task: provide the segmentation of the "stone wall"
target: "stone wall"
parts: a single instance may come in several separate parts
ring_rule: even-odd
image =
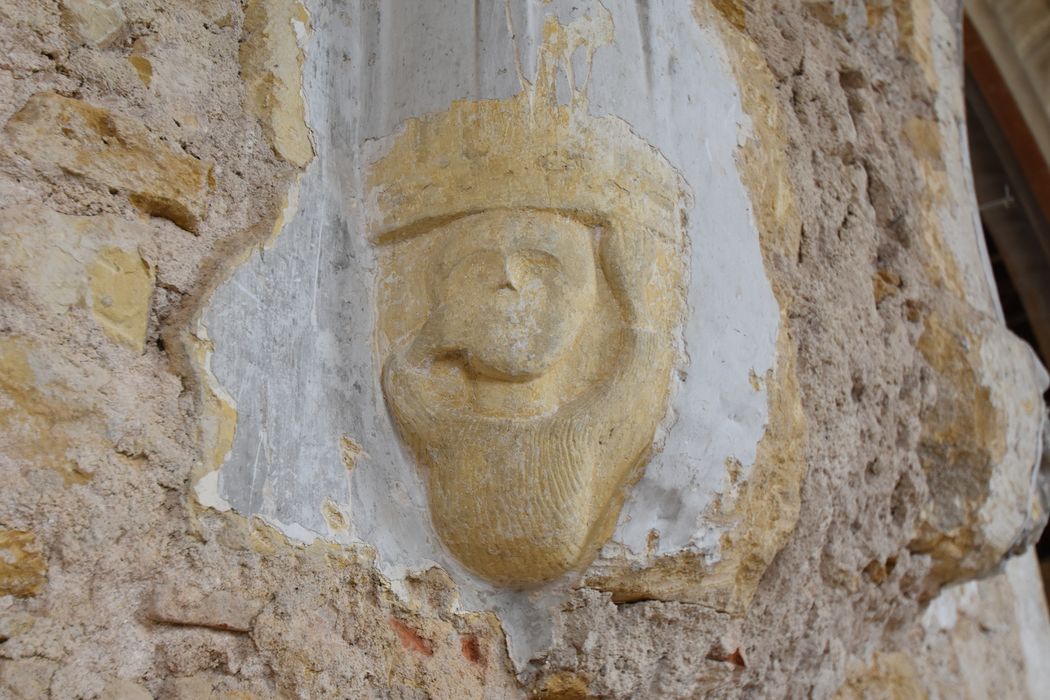
[[[394,439],[369,442],[385,414],[379,393],[363,399],[352,386],[372,371],[338,364],[346,357],[371,362],[371,330],[344,336],[309,331],[318,294],[343,293],[327,320],[331,326],[372,313],[371,262],[353,217],[363,172],[346,164],[409,120],[449,106],[437,88],[390,68],[369,84],[353,80],[391,55],[367,50],[391,26],[416,35],[421,57],[430,37],[486,34],[462,18],[502,16],[503,3],[453,3],[421,21],[397,25],[399,3],[34,0],[0,3],[0,290],[0,696],[73,698],[212,697],[1035,697],[1050,681],[1040,661],[1050,652],[1050,627],[1028,543],[1046,519],[1037,488],[1046,377],[1028,349],[1004,330],[988,274],[967,169],[960,81],[958,4],[928,0],[700,0],[673,37],[702,37],[687,47],[670,39],[678,3],[607,3],[618,26],[637,27],[641,51],[665,57],[647,78],[651,87],[700,84],[692,102],[724,181],[687,183],[714,210],[693,220],[728,229],[692,240],[696,284],[712,240],[742,272],[688,303],[695,314],[720,292],[722,323],[682,333],[692,359],[708,333],[754,328],[754,372],[709,387],[747,386],[746,401],[700,412],[709,395],[681,376],[675,413],[612,541],[582,578],[532,609],[474,582],[439,550],[369,512],[417,507],[387,476],[406,458]],[[656,528],[665,543],[643,548],[653,505],[672,454],[693,455],[681,432],[731,434],[702,478],[705,499],[684,499],[694,526]],[[685,127],[666,140],[611,89],[606,108],[674,159],[696,147]],[[259,451],[263,405],[273,424],[302,439],[301,462]],[[383,75],[403,89],[389,104],[418,104],[378,115],[353,138],[342,128],[384,92]],[[347,428],[325,443],[304,438],[331,416],[346,416]],[[560,10],[537,1],[513,7],[535,21]],[[477,72],[503,48],[478,41]],[[514,74],[505,95],[460,94],[457,99],[513,99]],[[636,552],[630,522],[646,522]],[[266,393],[291,378],[300,391]]]

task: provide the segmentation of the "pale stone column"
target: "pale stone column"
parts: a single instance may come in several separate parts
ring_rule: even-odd
[[[237,390],[238,429],[213,491],[198,490],[204,497],[265,518],[291,537],[369,543],[394,585],[406,575],[437,563],[453,576],[467,609],[500,609],[517,667],[552,644],[553,612],[581,578],[625,601],[646,598],[690,601],[740,613],[797,517],[805,428],[792,366],[794,350],[780,333],[782,313],[765,269],[754,206],[736,160],[738,141],[753,131],[717,28],[703,25],[686,5],[484,3],[408,5],[393,1],[367,11],[344,47],[357,70],[312,87],[307,80],[308,113],[337,113],[339,121],[314,129],[320,155],[299,186],[296,209],[267,253],[251,259],[217,292],[202,321],[216,347],[210,362],[217,387]],[[562,314],[579,313],[589,324],[527,381],[485,378],[443,389],[431,356],[394,360],[440,322],[430,304],[435,277],[472,255],[473,275],[488,275],[480,250],[502,250],[509,238],[476,239],[523,225],[588,238],[586,258],[562,258],[558,266],[591,268],[596,300],[569,313],[524,292],[506,307],[515,318],[501,331],[502,305],[486,306],[480,296],[501,293],[469,280],[451,281],[441,315],[467,314],[465,339],[431,338],[440,351],[500,355],[504,346],[573,333]],[[448,233],[447,219],[484,211],[558,211],[562,219],[520,223],[469,217]],[[444,404],[443,391],[487,392],[500,406]],[[618,235],[631,247],[619,263],[607,249]],[[330,527],[325,508],[337,510],[348,529]],[[377,382],[384,367],[413,381]],[[348,475],[340,444],[359,452]],[[567,250],[535,239],[520,250]],[[619,284],[614,279],[623,265],[640,268]],[[317,75],[326,74],[328,53],[317,53]],[[551,288],[551,294],[588,294],[572,286]],[[446,371],[476,373],[470,360]],[[259,339],[251,350],[234,339],[248,335]],[[434,271],[435,255],[445,255],[445,271]],[[567,216],[586,227],[570,234]],[[359,261],[334,270],[339,258]],[[553,448],[568,438],[567,453]]]

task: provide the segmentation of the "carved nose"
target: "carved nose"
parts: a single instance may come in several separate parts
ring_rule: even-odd
[[[517,291],[517,286],[509,270],[507,270],[505,265],[504,269],[503,282],[499,285],[498,290],[504,290]]]
[[[503,290],[518,291],[521,287],[523,271],[521,263],[517,256],[513,255],[504,258],[503,271],[503,281],[498,289]]]

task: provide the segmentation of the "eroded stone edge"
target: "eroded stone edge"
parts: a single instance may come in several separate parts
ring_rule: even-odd
[[[625,559],[587,577],[584,585],[610,592],[616,601],[651,599],[697,603],[731,613],[742,613],[747,607],[768,565],[788,540],[799,518],[801,485],[805,472],[806,423],[796,372],[797,349],[785,321],[793,302],[793,293],[777,275],[776,259],[796,256],[801,237],[801,221],[787,166],[785,129],[773,86],[773,76],[754,42],[742,30],[742,9],[731,3],[697,0],[693,13],[699,26],[717,30],[738,86],[743,110],[751,119],[751,134],[738,150],[737,163],[742,182],[751,199],[762,257],[781,316],[777,333],[775,366],[764,379],[768,393],[769,419],[748,478],[729,495],[713,503],[704,519],[724,527],[719,561],[709,565],[702,554],[688,550],[651,560],[643,569]]]

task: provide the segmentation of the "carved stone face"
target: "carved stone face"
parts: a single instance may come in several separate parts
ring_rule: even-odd
[[[668,299],[650,292],[670,276],[659,268],[658,244],[647,234],[605,226],[599,233],[566,215],[522,208],[492,210],[460,217],[391,249],[383,264],[389,292],[381,295],[380,310],[404,330],[390,335],[403,338],[384,363],[384,394],[402,435],[423,467],[433,522],[445,545],[466,566],[493,583],[522,587],[551,580],[586,562],[610,531],[628,485],[643,462],[664,408],[672,354],[671,335],[657,324],[672,306]],[[412,294],[413,280],[425,279],[425,298]]]
[[[595,258],[591,232],[587,227],[563,216],[547,212],[497,210],[460,218],[438,232],[442,254],[429,274],[433,307],[429,318],[437,345],[446,353],[461,353],[470,371],[494,379],[518,382],[537,378],[562,359],[577,339],[587,314],[594,308],[596,294]]]
[[[369,234],[378,250],[376,350],[387,407],[425,482],[430,519],[443,545],[467,569],[495,585],[523,588],[552,581],[588,564],[611,534],[627,491],[649,458],[657,428],[665,416],[685,291],[683,216],[688,195],[678,174],[656,149],[639,139],[625,123],[523,93],[503,101],[456,102],[448,111],[408,122],[369,172]]]

